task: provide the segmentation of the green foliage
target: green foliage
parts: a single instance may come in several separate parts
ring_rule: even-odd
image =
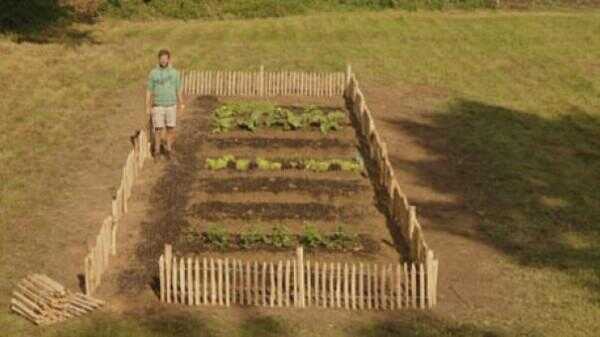
[[[235,161],[236,167],[236,169],[239,171],[247,171],[251,162],[249,159],[238,159]]]
[[[304,161],[305,166],[307,170],[310,170],[316,172],[323,172],[328,171],[330,166],[330,162],[329,161],[321,160],[310,159]]]
[[[236,158],[232,155],[224,155],[224,156],[216,158],[208,158],[206,159],[205,168],[212,170],[218,170],[226,168],[230,162],[234,162]]]
[[[221,226],[217,225],[210,225],[207,230],[204,234],[206,242],[219,248],[223,249],[229,247],[229,234]]]
[[[314,248],[323,244],[324,243],[323,238],[321,234],[318,230],[317,227],[311,224],[305,225],[303,234],[300,237],[300,243],[305,246],[310,248]]]
[[[273,161],[261,158],[256,158],[256,163],[259,169],[264,170],[280,170],[282,166],[281,162]]]
[[[328,248],[341,249],[350,248],[356,243],[358,236],[350,234],[345,232],[342,226],[336,226],[336,231],[326,237],[326,245]]]
[[[261,244],[268,244],[269,240],[266,234],[262,233],[258,228],[252,228],[248,230],[240,233],[239,243],[242,248],[246,249],[254,247]]]
[[[270,238],[270,244],[278,248],[287,248],[291,247],[293,243],[293,239],[292,235],[287,227],[282,225],[278,225],[272,228],[272,232]]]
[[[304,169],[316,172],[325,172],[334,169],[338,169],[343,171],[360,172],[364,169],[362,161],[360,157],[353,159],[274,159],[270,160],[264,158],[258,157],[254,160],[259,170],[281,170],[284,163],[288,164],[290,168],[297,169],[304,165]],[[205,168],[212,170],[220,170],[229,167],[230,163],[235,163],[235,170],[244,171],[248,171],[253,160],[246,158],[236,158],[232,155],[223,155],[225,156],[214,158],[206,158]]]
[[[458,8],[464,9],[487,8],[493,7],[493,1],[487,0],[334,0],[330,1],[280,0],[224,0],[218,1],[186,0],[106,0],[101,8],[102,14],[126,18],[135,18],[166,17],[188,20],[202,18],[222,19],[229,18],[254,18],[277,17],[306,14],[313,12],[361,10],[381,10],[391,8],[411,10],[426,9],[432,9],[436,10]],[[539,4],[558,2],[566,0],[538,0]]]
[[[267,102],[231,102],[223,105],[216,109],[212,117],[211,125],[213,133],[217,133],[229,131],[238,128],[253,132],[258,128],[262,127],[273,128],[281,128],[285,130],[295,130],[313,127],[319,128],[324,133],[341,129],[341,124],[345,118],[345,114],[341,111],[336,111],[327,113],[313,106],[307,107],[301,112],[295,112],[291,110],[275,106]]]

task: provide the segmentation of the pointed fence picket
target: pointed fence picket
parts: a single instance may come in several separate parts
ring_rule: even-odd
[[[405,308],[427,309],[435,306],[437,271],[432,263],[426,264],[407,263],[397,264],[367,264],[366,273],[362,263],[331,263],[304,261],[302,247],[297,248],[296,259],[284,261],[249,261],[231,260],[227,258],[203,258],[203,263],[198,263],[199,258],[173,256],[171,245],[166,245],[164,254],[159,257],[160,301],[168,303],[179,303],[189,305],[209,305],[228,306],[232,304],[247,306],[282,306],[302,308],[312,306],[350,310],[395,310]]]

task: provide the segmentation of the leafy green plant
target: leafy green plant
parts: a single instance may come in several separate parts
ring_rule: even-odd
[[[342,226],[338,225],[333,233],[327,236],[325,241],[325,245],[329,248],[335,248],[340,249],[345,248],[349,248],[353,246],[357,239],[357,236],[345,232]]]
[[[294,130],[311,127],[317,127],[324,133],[341,128],[341,121],[345,118],[345,114],[340,111],[327,113],[316,107],[312,106],[307,107],[301,112],[295,112],[285,108],[277,107],[270,103],[266,102],[231,102],[223,105],[216,109],[212,116],[211,124],[214,133],[225,132],[237,128],[248,130],[254,132],[257,128],[264,127],[280,127],[286,130]]]
[[[259,169],[264,170],[280,170],[282,166],[281,162],[273,161],[268,160],[263,158],[256,158],[256,163]]]
[[[223,169],[227,167],[229,163],[235,161],[235,157],[232,155],[224,155],[224,156],[216,158],[208,158],[206,159],[205,168],[212,170],[218,170]]]
[[[318,231],[317,227],[311,224],[305,225],[303,234],[300,237],[300,243],[307,247],[312,248],[318,247],[323,244],[323,237],[319,231]]]
[[[273,227],[271,236],[270,237],[270,244],[278,248],[287,248],[292,246],[293,240],[292,235],[287,227],[282,225],[278,225]]]
[[[330,162],[325,160],[323,160],[310,159],[304,161],[305,166],[307,170],[309,170],[317,172],[324,172],[329,170]]]
[[[257,228],[252,228],[241,233],[240,232],[239,242],[240,246],[245,249],[251,248],[256,246],[260,244],[265,244],[269,242],[268,237]]]
[[[215,246],[222,249],[229,247],[229,234],[223,228],[218,225],[210,225],[204,234],[205,239],[207,243]]]
[[[249,168],[251,161],[248,159],[237,159],[235,162],[236,168],[237,170],[242,171],[247,171]]]

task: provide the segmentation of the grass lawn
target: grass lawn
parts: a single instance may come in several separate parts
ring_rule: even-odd
[[[337,13],[283,18],[221,21],[170,21],[132,22],[108,20],[92,25],[78,25],[57,34],[47,41],[17,43],[19,35],[0,35],[0,78],[0,119],[4,128],[0,136],[0,303],[0,335],[57,336],[262,336],[269,335],[314,336],[305,323],[315,320],[318,333],[325,336],[488,336],[521,334],[539,336],[591,336],[600,326],[600,152],[600,11],[591,10],[543,12],[475,12],[415,13],[396,11]],[[194,312],[176,309],[163,316],[159,310],[126,314],[100,313],[48,329],[37,329],[6,311],[14,283],[29,271],[43,271],[74,288],[76,271],[81,271],[83,252],[109,208],[109,199],[120,173],[131,131],[144,123],[144,82],[160,47],[171,48],[177,68],[242,70],[259,68],[326,71],[342,70],[349,61],[364,88],[378,88],[389,94],[388,106],[400,103],[432,113],[432,123],[439,128],[433,134],[446,142],[444,147],[428,146],[430,151],[447,155],[462,184],[438,182],[435,188],[462,197],[480,217],[478,240],[497,251],[505,273],[523,287],[508,290],[512,310],[507,313],[456,315],[441,309],[431,314],[333,314],[332,327],[319,313],[259,312],[237,310],[229,319],[225,310]],[[394,92],[405,90],[413,93],[395,99]],[[405,168],[419,170],[414,162]],[[423,180],[436,178],[423,174]]]

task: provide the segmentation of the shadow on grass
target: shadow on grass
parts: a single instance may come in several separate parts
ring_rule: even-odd
[[[479,223],[469,229],[461,228],[460,224],[442,225],[439,229],[462,235],[474,236],[514,257],[521,264],[536,267],[551,267],[569,274],[575,282],[600,293],[600,146],[600,119],[576,108],[551,118],[545,118],[529,113],[467,100],[459,100],[450,104],[446,112],[428,115],[425,122],[402,120],[385,120],[390,124],[417,139],[422,146],[434,154],[437,159],[432,161],[413,161],[397,158],[391,158],[394,165],[413,172],[434,189],[446,193],[460,196],[464,205],[460,206],[477,215]],[[452,216],[444,213],[455,205],[429,203],[421,204],[417,201],[422,217]]]
[[[98,44],[97,40],[92,37],[91,31],[73,27],[75,23],[85,23],[90,24],[95,21],[95,11],[72,7],[57,0],[1,0],[0,5],[0,34],[6,34],[12,36],[15,41],[19,43],[24,42],[45,44],[50,43],[59,43],[71,46],[77,46],[85,43]]]
[[[393,313],[382,313],[381,318],[367,322],[358,322],[345,329],[345,335],[353,337],[415,337],[419,336],[436,337],[496,337],[513,336],[505,331],[492,328],[483,328],[468,324],[461,324],[451,323],[420,312],[415,312],[405,311]],[[538,336],[535,334],[529,334],[529,336]]]

